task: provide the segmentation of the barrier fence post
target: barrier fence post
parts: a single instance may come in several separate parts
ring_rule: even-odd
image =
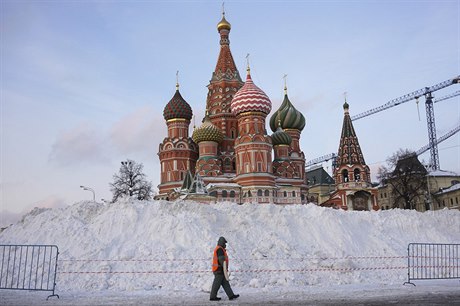
[[[1,254],[0,289],[40,291],[50,291],[53,293],[46,298],[48,299],[53,296],[60,296],[55,294],[57,267],[59,251],[57,245],[0,245]]]
[[[414,280],[455,279],[460,279],[460,272],[459,265],[460,261],[459,256],[460,244],[449,244],[427,243],[409,243],[407,248],[408,252],[408,280],[403,284],[411,284],[415,286],[416,285],[410,281]]]

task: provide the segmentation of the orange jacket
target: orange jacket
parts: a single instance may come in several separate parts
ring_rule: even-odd
[[[219,265],[217,253],[218,250],[221,249],[223,250],[226,264],[228,270],[229,259],[228,261],[228,256],[226,250],[221,246],[219,245],[218,244],[214,250],[213,254],[212,271],[215,272],[223,272],[223,267],[220,265]]]

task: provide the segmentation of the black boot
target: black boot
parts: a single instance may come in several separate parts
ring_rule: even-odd
[[[222,299],[220,297],[216,297],[214,298],[210,298],[210,301],[219,301]]]
[[[236,294],[233,295],[233,296],[229,298],[230,300],[237,299],[239,296],[239,294],[234,295]]]

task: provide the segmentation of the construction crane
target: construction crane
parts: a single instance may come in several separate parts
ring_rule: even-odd
[[[331,153],[311,160],[305,164],[305,167],[309,167],[314,165],[320,163],[328,161],[332,159],[333,161],[333,168],[335,168],[336,159],[337,155],[335,153]]]
[[[447,139],[455,134],[460,131],[460,125],[457,126],[439,138],[437,139],[436,143],[438,144]],[[427,144],[415,152],[417,154],[415,155],[420,155],[429,150],[430,148],[430,144]]]
[[[425,96],[426,102],[425,101],[428,131],[430,154],[430,162],[432,169],[436,170],[439,169],[439,158],[437,144],[435,122],[432,93],[438,90],[442,89],[451,85],[460,83],[460,75],[453,78],[437,84],[430,87],[426,87],[392,100],[383,105],[351,117],[352,121],[360,119],[395,106],[416,99]],[[436,101],[434,102],[439,102],[458,95],[459,94],[454,93]]]
[[[305,166],[307,168],[319,163],[325,162],[332,159],[333,167],[334,169],[335,167],[337,155],[335,153],[331,153],[314,159],[307,162]],[[442,136],[437,139],[436,141],[436,145],[444,141],[454,135],[458,132],[460,131],[460,125],[457,125],[456,127],[452,129]],[[430,144],[427,144],[415,152],[417,156],[422,154],[430,149]]]

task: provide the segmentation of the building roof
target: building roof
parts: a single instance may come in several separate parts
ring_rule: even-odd
[[[271,136],[273,145],[275,146],[278,145],[290,145],[292,141],[292,137],[282,129],[280,125],[279,125],[276,131]]]
[[[312,168],[307,170],[306,172],[306,176],[308,184],[309,185],[326,185],[335,184],[334,179],[320,166],[318,167]]]
[[[212,123],[209,117],[208,112],[206,112],[206,113],[203,124],[199,127],[194,130],[193,132],[192,139],[196,142],[194,143],[199,143],[203,141],[211,141],[219,143],[223,140],[224,136],[221,130],[216,126]]]
[[[450,176],[460,176],[460,174],[455,172],[443,170],[432,170],[434,171],[429,171],[428,176],[434,176],[438,177],[445,176],[449,177]]]
[[[302,131],[306,124],[306,120],[302,113],[295,108],[292,104],[288,97],[287,92],[285,87],[285,94],[284,99],[279,109],[274,113],[270,119],[270,127],[274,133],[276,131],[278,126],[278,123],[280,120],[282,129],[294,129]]]
[[[246,81],[237,93],[235,94],[231,103],[231,107],[232,113],[236,115],[245,112],[260,112],[264,113],[268,115],[270,113],[272,106],[271,102],[265,92],[255,85],[251,77],[249,67],[248,70]]]
[[[176,91],[174,95],[170,101],[166,105],[164,109],[163,114],[165,120],[176,119],[185,119],[189,120],[192,118],[193,114],[192,110],[190,106],[181,95],[179,91],[178,85],[176,85]]]
[[[230,48],[229,34],[231,27],[229,22],[225,18],[224,12],[223,14],[222,20],[218,23],[217,28],[221,38],[220,43],[221,47],[215,69],[212,77],[211,82],[214,82],[222,80],[232,81],[236,81],[241,84],[242,82],[241,78],[235,64]]]
[[[407,173],[409,172],[414,173],[427,174],[427,170],[426,169],[421,163],[418,159],[417,154],[413,153],[398,160],[394,170],[393,173],[394,174],[398,172]]]
[[[338,151],[337,162],[337,166],[344,165],[351,165],[356,164],[365,165],[365,161],[359,144],[358,138],[354,129],[351,118],[349,114],[349,105],[346,101],[343,106],[344,110],[344,117],[343,121],[341,137]]]
[[[440,195],[441,194],[450,192],[458,190],[460,190],[460,183],[455,183],[457,184],[452,185],[449,187],[445,188],[441,188],[436,194],[436,195]]]

